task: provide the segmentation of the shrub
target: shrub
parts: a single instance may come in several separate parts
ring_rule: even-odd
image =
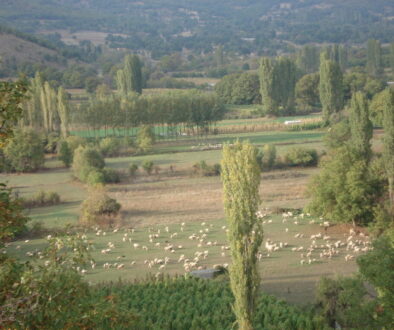
[[[14,131],[14,136],[5,148],[4,150],[4,154],[11,169],[18,172],[32,172],[38,170],[44,163],[44,151],[41,136],[32,129],[19,129]]]
[[[135,176],[138,169],[138,165],[134,163],[130,164],[129,168],[129,172],[130,176],[134,177]]]
[[[0,172],[12,172],[12,166],[9,160],[5,155],[4,153],[4,149],[0,149]]]
[[[198,175],[203,176],[213,176],[220,175],[221,169],[221,168],[220,164],[215,164],[212,166],[209,165],[203,160],[193,165],[193,172]]]
[[[58,193],[54,192],[46,192],[42,190],[38,192],[30,198],[21,198],[21,200],[23,207],[28,208],[40,207],[47,206],[56,205],[60,203],[61,203],[61,199]]]
[[[112,137],[108,137],[106,138],[105,138],[100,141],[99,148],[101,152],[104,156],[115,156],[119,154],[119,151],[121,147],[121,142],[116,138]]]
[[[105,168],[102,170],[104,177],[105,183],[119,183],[121,180],[120,173],[117,171],[111,168]]]
[[[300,147],[297,147],[290,149],[285,156],[285,160],[288,165],[293,166],[313,166],[317,165],[318,161],[318,155],[316,150],[314,149],[308,149]]]
[[[105,176],[103,172],[103,171],[93,168],[92,168],[87,175],[86,179],[86,183],[92,186],[103,185],[106,183]]]
[[[26,224],[29,219],[23,214],[23,208],[20,200],[14,197],[11,189],[7,188],[4,184],[0,183],[0,247],[2,247],[4,242],[22,233],[26,230]]]
[[[77,136],[70,136],[68,137],[67,137],[66,141],[73,154],[74,154],[74,151],[80,146],[86,146],[87,144],[86,138],[85,140],[84,138]]]
[[[150,175],[152,173],[153,167],[154,165],[152,161],[144,161],[142,164],[142,168],[145,170],[148,175]]]
[[[82,211],[80,219],[80,222],[85,225],[102,224],[106,223],[113,224],[113,218],[116,217],[121,207],[120,203],[117,203],[115,199],[110,198],[105,192],[104,188],[95,188],[89,191],[88,199],[85,200],[82,205]]]
[[[72,150],[67,142],[68,141],[61,141],[58,150],[58,159],[62,161],[66,167],[70,167],[72,163],[73,159],[73,154]]]
[[[47,134],[44,139],[45,151],[45,152],[50,153],[55,153],[59,142],[59,134],[55,132],[50,132],[52,133]]]
[[[73,167],[74,174],[81,182],[86,182],[89,174],[93,169],[100,170],[104,168],[105,163],[103,158],[100,153],[96,150],[92,148],[80,146],[75,150],[73,160],[73,164],[72,169]]]

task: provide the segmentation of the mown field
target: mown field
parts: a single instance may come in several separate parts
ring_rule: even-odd
[[[181,255],[190,260],[196,257],[196,252],[207,252],[206,258],[200,258],[197,267],[211,267],[216,264],[225,264],[230,262],[226,241],[225,224],[222,202],[222,185],[219,177],[201,177],[193,174],[192,165],[204,159],[209,164],[221,162],[221,150],[199,150],[207,145],[237,139],[247,139],[259,146],[273,142],[277,147],[279,158],[292,146],[303,146],[323,149],[322,140],[323,132],[314,131],[292,132],[279,131],[221,136],[213,136],[206,140],[157,144],[152,155],[111,158],[106,159],[107,166],[126,172],[131,162],[139,164],[146,160],[152,160],[159,168],[156,174],[148,175],[139,170],[135,179],[124,177],[121,183],[107,186],[108,194],[122,204],[122,210],[118,222],[119,229],[86,230],[87,239],[95,246],[92,256],[95,268],[87,268],[86,279],[95,283],[108,280],[144,278],[148,273],[181,274],[185,272]],[[266,240],[288,245],[270,254],[263,245],[260,265],[264,291],[300,304],[312,301],[315,282],[323,275],[350,274],[356,270],[355,260],[345,261],[345,256],[349,253],[344,247],[338,248],[338,254],[329,259],[319,257],[325,248],[320,246],[311,257],[306,258],[307,248],[311,245],[310,235],[324,232],[319,219],[303,218],[291,218],[284,222],[281,214],[273,214],[267,219],[264,227]],[[71,171],[62,167],[57,159],[47,159],[46,169],[37,173],[20,175],[14,174],[0,175],[0,181],[6,181],[23,196],[28,196],[39,190],[54,191],[60,193],[63,203],[59,205],[34,209],[29,212],[31,219],[30,225],[40,221],[45,228],[61,228],[68,224],[77,225],[81,202],[87,197],[87,187],[73,179]],[[262,173],[260,193],[262,200],[262,208],[269,208],[272,212],[279,207],[292,208],[303,208],[307,202],[305,195],[307,184],[313,174],[317,173],[318,168],[291,168]],[[27,253],[44,248],[45,238],[14,241],[7,249],[13,255],[28,259]],[[319,245],[346,239],[348,228],[331,227],[326,234],[330,236],[328,241],[320,240]],[[156,258],[164,260],[167,256],[169,262],[147,265]],[[197,237],[206,234],[203,241],[189,239],[194,233]],[[173,245],[174,252],[163,250],[167,245]],[[151,242],[149,237],[152,233],[160,235]],[[110,264],[109,269],[103,267],[106,263]],[[106,249],[111,249],[106,253],[101,252]],[[293,248],[301,249],[294,253]]]

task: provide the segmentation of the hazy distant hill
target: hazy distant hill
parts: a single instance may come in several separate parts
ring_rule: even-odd
[[[268,50],[283,49],[287,45],[282,41],[289,41],[299,44],[314,42],[362,43],[371,38],[379,39],[383,42],[393,42],[394,30],[394,5],[392,1],[382,0],[233,0],[147,0],[141,1],[121,0],[3,0],[0,9],[0,21],[29,32],[56,29],[67,29],[73,31],[86,30],[128,34],[129,38],[119,37],[110,38],[108,42],[113,47],[124,47],[134,49],[144,49],[157,52],[156,56],[186,48],[198,51],[210,51],[213,45],[223,44],[228,50],[244,53]]]
[[[4,76],[13,75],[16,70],[21,69],[21,67],[28,65],[37,67],[51,67],[55,69],[64,69],[67,64],[67,59],[58,52],[56,48],[45,44],[45,40],[41,42],[32,36],[26,35],[17,35],[0,29],[0,56],[1,60],[0,67],[0,76]]]

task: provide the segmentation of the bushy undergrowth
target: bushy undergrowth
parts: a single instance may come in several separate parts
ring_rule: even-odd
[[[285,157],[285,161],[287,165],[292,166],[316,166],[318,162],[318,154],[316,150],[314,149],[309,149],[300,147],[296,147],[291,149],[286,153]]]
[[[47,206],[55,205],[61,203],[61,199],[58,193],[54,192],[48,192],[41,190],[31,197],[29,198],[21,198],[21,200],[23,207],[28,208],[40,207]]]

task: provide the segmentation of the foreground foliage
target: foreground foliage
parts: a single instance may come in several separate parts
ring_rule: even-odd
[[[86,265],[90,247],[84,240],[82,236],[68,236],[61,238],[48,236],[48,249],[36,256],[44,260],[23,264],[3,256],[0,262],[0,324],[6,328],[19,329],[74,329],[78,328],[89,329],[122,329],[126,328],[133,329],[140,329],[136,316],[132,313],[115,304],[115,297],[108,299],[95,296],[93,290],[82,278],[79,272],[80,268]]]

